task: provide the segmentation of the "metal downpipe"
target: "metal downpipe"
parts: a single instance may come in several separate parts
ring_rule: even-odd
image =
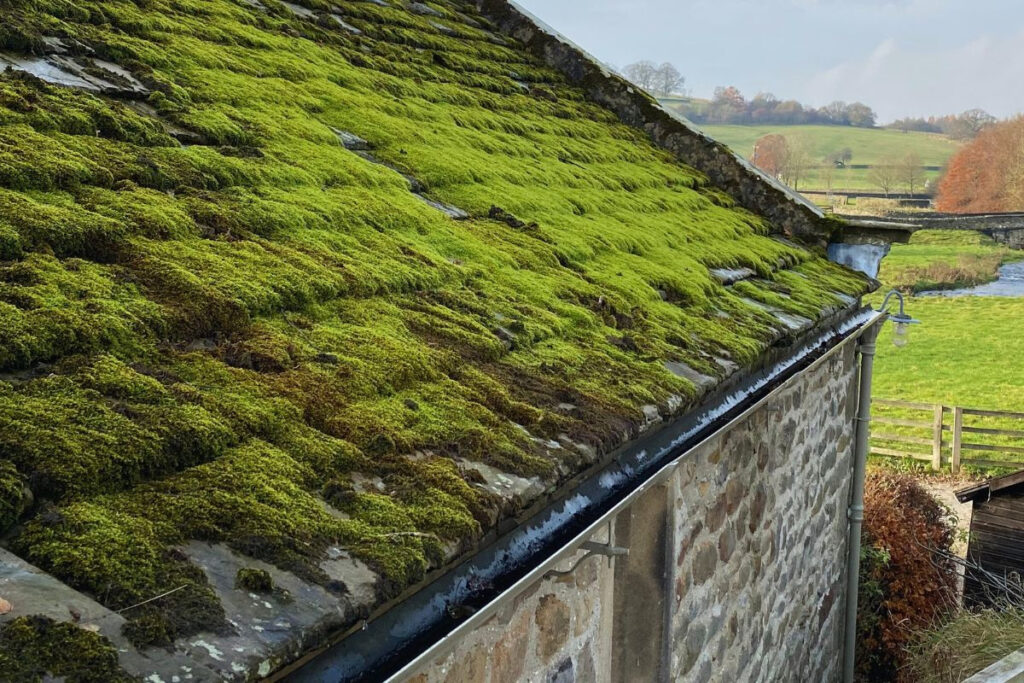
[[[849,528],[845,635],[843,678],[844,683],[854,683],[855,662],[861,534],[864,515],[864,495],[870,424],[873,367],[877,336],[885,319],[865,330],[858,345],[858,350],[861,356],[858,409],[857,417],[851,502],[848,510]]]

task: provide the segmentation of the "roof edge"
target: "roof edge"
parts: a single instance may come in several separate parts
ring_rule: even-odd
[[[830,315],[785,345],[768,348],[757,363],[729,378],[680,415],[616,449],[582,473],[562,483],[556,491],[536,501],[517,518],[517,525],[479,544],[477,548],[374,611],[363,624],[338,633],[328,643],[274,673],[268,680],[316,681],[321,680],[364,681],[387,680],[408,663],[450,636],[468,617],[483,609],[524,577],[572,545],[571,538],[641,488],[653,476],[774,393],[875,322],[879,314],[857,302]]]
[[[678,160],[705,174],[714,184],[736,198],[742,207],[766,217],[778,231],[807,243],[826,244],[835,231],[839,221],[829,220],[814,204],[790,188],[762,172],[726,146],[708,136],[683,117],[662,107],[655,99],[627,80],[613,72],[596,58],[543,22],[512,0],[477,0],[477,9],[503,33],[519,41],[549,66],[565,75],[572,83],[582,88],[590,100],[614,112],[623,123],[645,132],[655,145],[669,152]]]
[[[957,490],[954,494],[960,503],[964,503],[974,501],[983,496],[988,497],[993,493],[1022,484],[1024,484],[1024,469],[1012,473],[998,477],[988,479],[983,482]]]

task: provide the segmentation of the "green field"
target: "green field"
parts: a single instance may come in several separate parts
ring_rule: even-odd
[[[1024,335],[1020,335],[1020,321],[1024,319],[1024,298],[986,297],[915,297],[907,299],[907,311],[923,324],[912,326],[909,345],[899,348],[892,345],[892,325],[886,325],[880,337],[874,380],[874,395],[879,398],[1024,413],[1024,353]],[[893,287],[914,290],[979,283],[994,280],[1000,263],[1024,257],[1024,252],[1008,250],[974,233],[923,231],[915,234],[910,245],[896,245],[883,261],[880,276],[883,292]],[[876,415],[916,420],[929,420],[928,415],[878,406]],[[874,430],[928,438],[928,429],[883,426]],[[975,426],[1021,430],[1021,423],[996,420]],[[1022,447],[1020,442],[997,438],[990,442]],[[875,438],[873,442],[884,447],[903,449],[898,445]],[[1002,460],[1024,460],[1019,456],[997,456]],[[920,444],[915,452],[927,452],[930,447]],[[881,301],[881,292],[872,298],[875,305]]]
[[[854,152],[850,165],[876,165],[887,159],[898,159],[915,152],[920,158],[923,166],[943,166],[960,145],[944,135],[913,132],[905,133],[894,130],[815,125],[793,126],[703,125],[702,129],[712,137],[724,143],[742,156],[749,158],[757,139],[769,134],[780,134],[799,143],[807,152],[814,167],[810,168],[798,188],[803,190],[826,189],[827,183],[823,173],[823,160],[828,155],[848,147]],[[845,168],[833,170],[832,189],[879,190],[869,179],[869,169]],[[925,171],[925,178],[933,180],[938,177],[939,171]]]
[[[1020,411],[1024,408],[1024,363],[1018,362],[1024,355],[1024,337],[1020,332],[1020,321],[1024,319],[1024,298],[986,297],[915,297],[908,301],[909,313],[923,323],[912,328],[909,345],[899,349],[891,344],[892,325],[887,325],[881,336],[874,381],[875,395],[879,397],[999,410]]]
[[[875,383],[877,396],[919,402],[940,402],[951,405],[1024,411],[1024,363],[1013,361],[1024,357],[1024,335],[1020,335],[1020,323],[1024,318],[1024,298],[986,297],[910,297],[907,301],[909,312],[923,323],[912,328],[910,345],[898,349],[891,344],[891,325],[887,325],[881,339]],[[961,286],[995,280],[999,264],[1024,257],[1024,252],[1009,250],[976,233],[947,231],[922,231],[914,234],[910,244],[894,246],[882,263],[879,279],[883,282],[882,292],[894,287],[918,289]],[[936,273],[936,266],[961,264],[966,260],[987,265],[972,272],[974,282],[951,279],[913,279],[914,275]],[[943,272],[949,275],[962,275],[954,268]]]

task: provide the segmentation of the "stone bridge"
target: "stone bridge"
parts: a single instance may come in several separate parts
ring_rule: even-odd
[[[849,224],[848,234],[849,238],[842,241],[872,241],[905,242],[914,231],[925,229],[950,230],[966,230],[980,232],[1013,249],[1024,249],[1024,213],[969,214],[919,213],[897,213],[882,217],[873,217],[836,215]]]

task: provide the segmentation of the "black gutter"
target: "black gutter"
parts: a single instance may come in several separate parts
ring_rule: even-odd
[[[794,345],[787,356],[742,379],[738,384],[660,430],[635,441],[600,472],[587,479],[564,497],[435,581],[431,586],[409,597],[357,631],[316,654],[296,668],[281,672],[291,681],[345,683],[384,681],[457,628],[470,615],[494,600],[566,546],[575,537],[634,492],[645,486],[654,474],[723,427],[862,328],[876,314],[868,308],[847,312],[846,316],[802,344]]]

